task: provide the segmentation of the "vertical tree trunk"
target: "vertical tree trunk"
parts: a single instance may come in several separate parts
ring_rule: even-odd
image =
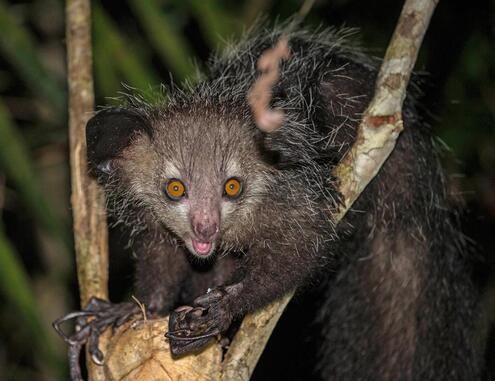
[[[108,236],[106,220],[104,194],[93,179],[89,177],[86,159],[86,149],[85,126],[94,108],[94,96],[93,89],[90,4],[90,0],[66,0],[66,30],[68,73],[69,123],[70,154],[72,186],[71,205],[72,203],[76,258],[81,304],[84,307],[92,296],[108,299]],[[96,367],[89,359],[88,364],[90,379],[95,381],[104,380],[103,372],[101,367]],[[99,342],[104,345],[104,340]]]

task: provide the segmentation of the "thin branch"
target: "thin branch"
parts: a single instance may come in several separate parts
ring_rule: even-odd
[[[377,79],[375,94],[366,111],[359,128],[357,140],[350,151],[336,169],[335,173],[340,180],[340,191],[345,199],[345,203],[338,216],[340,220],[345,213],[376,174],[394,148],[397,137],[403,128],[402,113],[402,105],[406,95],[406,89],[426,30],[438,0],[407,0],[402,10],[400,18],[389,45]]]
[[[269,339],[271,334],[284,310],[286,306],[295,292],[291,292],[280,299],[272,303],[261,310],[246,317],[230,346],[225,356],[222,366],[221,377],[221,381],[225,381],[240,380],[245,381],[249,380],[264,349]]]
[[[71,200],[73,212],[76,258],[81,304],[84,307],[92,296],[103,298],[108,298],[108,249],[104,194],[95,181],[88,176],[86,153],[85,125],[93,110],[94,103],[92,72],[91,36],[90,21],[90,0],[68,0],[66,4],[66,26],[69,102],[69,128],[72,186],[72,196]],[[102,368],[94,366],[92,362],[88,361],[90,380],[105,380]]]

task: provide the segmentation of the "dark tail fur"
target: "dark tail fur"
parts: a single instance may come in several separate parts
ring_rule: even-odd
[[[340,248],[342,261],[336,277],[331,281],[320,317],[325,323],[325,338],[319,365],[325,380],[478,380],[482,378],[482,354],[477,351],[475,336],[475,323],[479,316],[477,312],[478,295],[471,281],[470,248],[459,228],[456,206],[451,199],[428,129],[420,120],[406,120],[406,128],[390,158],[343,222],[349,231]]]

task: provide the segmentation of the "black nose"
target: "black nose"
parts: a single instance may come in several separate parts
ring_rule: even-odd
[[[212,224],[199,222],[198,223],[194,225],[194,231],[198,238],[205,241],[210,241],[214,237],[218,230],[218,227],[216,223],[210,223]]]

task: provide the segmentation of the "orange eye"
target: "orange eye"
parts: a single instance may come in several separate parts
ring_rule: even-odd
[[[165,187],[165,189],[167,196],[171,199],[175,201],[177,201],[183,197],[185,195],[186,191],[185,184],[184,186],[183,182],[177,179],[170,179],[167,183]]]
[[[241,194],[242,190],[242,185],[240,181],[236,178],[231,178],[226,181],[224,188],[224,192],[227,197],[232,198],[236,198]]]

